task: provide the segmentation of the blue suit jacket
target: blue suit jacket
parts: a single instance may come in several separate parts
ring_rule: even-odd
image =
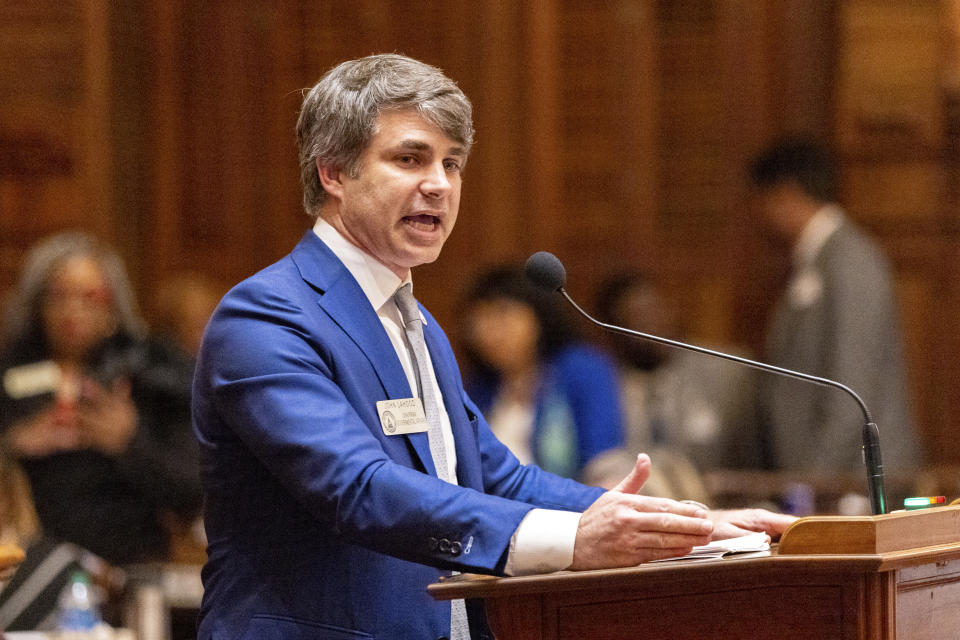
[[[449,343],[434,319],[427,314],[426,339],[455,438],[460,487],[437,479],[425,433],[387,437],[379,423],[376,401],[412,397],[404,371],[380,321],[356,281],[326,246],[310,231],[290,255],[235,287],[222,301],[208,327],[198,365],[194,391],[194,423],[201,447],[201,467],[206,499],[205,523],[209,542],[199,637],[231,640],[380,638],[384,639],[438,638],[449,635],[449,603],[432,601],[425,587],[452,569],[493,574],[503,571],[511,534],[532,506],[584,510],[601,492],[520,464],[494,437],[473,403],[466,396]],[[486,629],[480,606],[470,602],[471,626],[477,639]]]

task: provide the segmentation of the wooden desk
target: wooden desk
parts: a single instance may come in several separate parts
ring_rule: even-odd
[[[780,546],[767,557],[731,557],[717,561],[680,561],[613,570],[559,573],[515,578],[497,578],[464,575],[429,587],[432,596],[443,599],[465,597],[486,599],[489,620],[498,640],[628,640],[643,639],[698,640],[709,638],[768,640],[799,638],[806,640],[941,640],[960,637],[960,529],[953,542],[873,553],[783,553],[794,545],[787,532]],[[860,536],[865,522],[879,524],[876,545],[889,547],[902,528],[944,530],[960,519],[960,511],[953,507],[936,522],[904,520],[895,514],[854,519]],[[794,537],[809,546],[809,525]],[[836,518],[828,520],[828,526],[852,520]],[[836,543],[836,536],[825,536],[826,543]]]

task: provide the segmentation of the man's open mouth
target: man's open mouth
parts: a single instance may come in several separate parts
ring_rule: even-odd
[[[404,221],[415,229],[422,231],[432,231],[438,227],[440,223],[440,217],[428,214],[418,214],[420,215],[407,216],[403,218]]]

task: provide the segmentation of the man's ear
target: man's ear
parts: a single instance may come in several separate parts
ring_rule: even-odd
[[[346,173],[333,165],[321,164],[318,158],[316,165],[319,179],[325,191],[329,194],[338,198],[342,198],[343,187],[342,178]]]

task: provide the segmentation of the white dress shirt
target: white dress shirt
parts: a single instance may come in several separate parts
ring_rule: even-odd
[[[322,218],[318,218],[313,230],[344,265],[358,283],[380,319],[403,367],[412,391],[417,389],[415,367],[398,307],[392,298],[396,290],[411,279],[402,280],[375,258],[350,242]],[[542,509],[533,509],[524,518],[512,536],[505,570],[508,575],[521,575],[566,569],[572,563],[575,540],[581,513]],[[429,383],[440,401],[439,411],[448,466],[454,483],[456,483],[456,454],[452,430],[430,358],[428,358]]]
[[[840,209],[833,205],[824,205],[810,220],[804,228],[794,247],[792,256],[793,266],[792,275],[787,289],[789,305],[795,308],[804,308],[818,301],[823,292],[824,285],[822,275],[816,268],[815,261],[824,245],[842,224],[843,215]]]

